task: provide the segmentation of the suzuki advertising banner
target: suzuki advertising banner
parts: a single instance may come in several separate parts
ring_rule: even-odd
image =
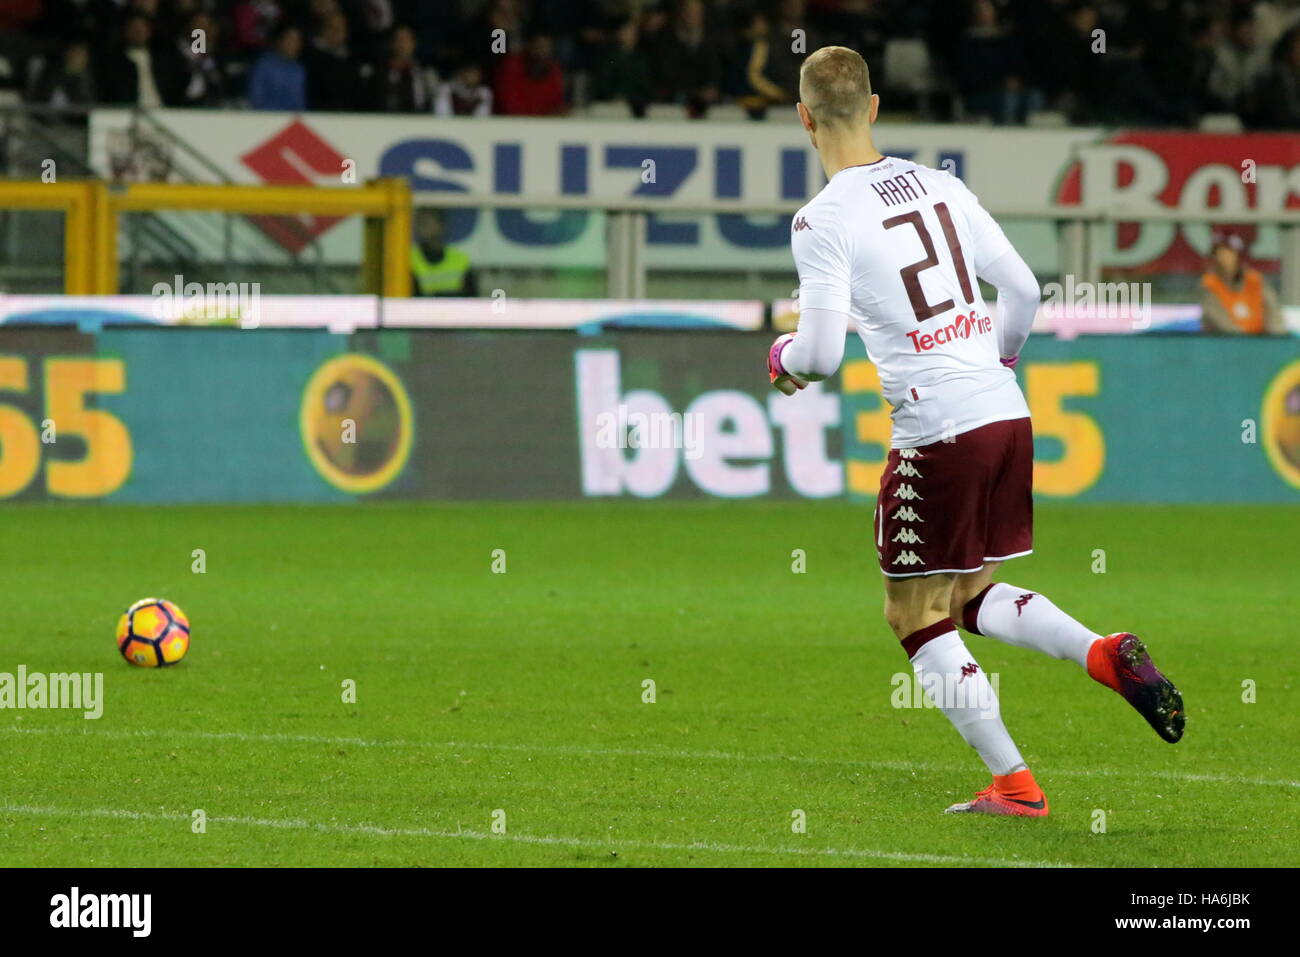
[[[0,328],[0,498],[126,502],[353,501],[371,498],[483,499],[670,498],[848,498],[871,502],[889,446],[890,418],[874,368],[853,340],[839,374],[790,398],[771,391],[763,365],[770,336],[732,331],[619,331],[588,335],[556,331],[304,330],[105,326],[93,333],[69,326]],[[1032,337],[1017,371],[1034,419],[1036,493],[1043,499],[1139,502],[1300,502],[1300,355],[1293,340],[1151,337],[1085,336],[1070,342]]]
[[[663,206],[647,218],[647,266],[680,270],[791,270],[787,215],[700,214],[691,208],[712,200],[800,205],[826,182],[817,158],[793,115],[764,122],[665,122],[328,114],[166,110],[155,113],[162,125],[204,157],[206,168],[192,162],[166,138],[124,111],[105,109],[91,114],[90,162],[102,175],[146,179],[177,178],[174,165],[185,165],[188,175],[246,183],[345,185],[377,176],[405,176],[419,205],[438,205],[439,194],[451,192],[481,197],[528,198],[537,204],[527,209],[458,210],[448,216],[449,237],[482,266],[602,267],[607,247],[601,206],[634,197]],[[1139,220],[1144,211],[1162,209],[1194,213],[1213,208],[1277,211],[1300,208],[1300,137],[1274,134],[1221,135],[1072,128],[1051,130],[885,123],[875,130],[882,151],[949,171],[963,179],[1007,228],[1010,237],[1038,273],[1055,272],[1058,262],[1056,223],[1008,217],[1010,211],[1055,204],[1126,208]],[[1118,223],[1104,232],[1101,253],[1102,265],[1145,271],[1199,271],[1210,243],[1206,224]],[[328,259],[352,263],[362,247],[357,219],[309,218],[293,231],[270,229],[267,238],[291,249],[314,239]],[[1275,270],[1280,249],[1277,228],[1239,229],[1251,241],[1250,254],[1267,271]],[[547,200],[589,203],[592,209],[545,210]]]

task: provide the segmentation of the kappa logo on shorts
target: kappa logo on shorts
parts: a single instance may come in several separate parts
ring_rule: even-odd
[[[975,675],[979,670],[978,663],[970,662],[961,667],[961,676],[958,680],[958,684],[962,683],[966,677]]]
[[[916,544],[924,544],[924,542],[915,531],[909,528],[905,528],[900,530],[892,540],[893,543]]]
[[[917,522],[924,523],[924,521],[912,507],[907,505],[903,505],[896,509],[890,519],[908,522]]]
[[[1036,593],[1025,593],[1018,597],[1014,603],[1017,610],[1017,617],[1020,617],[1024,606],[1034,597],[1036,597]]]
[[[910,566],[924,563],[922,559],[914,552],[910,550],[904,550],[895,558],[892,564],[897,565],[901,564]]]
[[[922,496],[914,490],[910,484],[901,483],[896,493],[896,497],[905,501],[924,500]]]
[[[919,449],[913,448],[897,449],[896,451],[901,459],[913,459],[921,457]]]
[[[912,478],[922,478],[923,476],[910,461],[901,461],[892,474],[901,475]]]

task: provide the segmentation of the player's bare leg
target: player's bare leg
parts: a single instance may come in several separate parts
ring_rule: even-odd
[[[1002,721],[996,693],[958,633],[949,612],[955,575],[947,574],[885,579],[885,617],[909,656],[919,683],[966,741],[977,751],[994,777],[992,785],[977,794],[973,800],[951,806],[947,811],[1019,816],[1047,816],[1048,804]]]
[[[1008,644],[1040,651],[1053,657],[1076,662],[1095,680],[1122,695],[1166,742],[1175,743],[1182,737],[1186,714],[1178,688],[1155,667],[1141,639],[1124,631],[1102,637],[1068,616],[1043,595],[1008,584],[992,582],[1000,563],[990,561],[979,571],[957,576],[950,596],[949,615],[974,634],[982,634]]]

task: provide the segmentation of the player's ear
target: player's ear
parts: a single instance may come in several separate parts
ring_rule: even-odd
[[[878,94],[873,93],[871,97],[869,113],[869,124],[874,125],[877,119],[879,108],[880,99]]]
[[[796,111],[802,125],[807,131],[812,132],[813,128],[811,116],[805,105],[801,102],[796,102]]]

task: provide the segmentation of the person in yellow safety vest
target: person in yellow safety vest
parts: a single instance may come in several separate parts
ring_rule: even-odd
[[[417,210],[415,224],[415,241],[411,248],[411,264],[413,296],[429,296],[472,297],[477,295],[477,286],[468,255],[458,247],[446,245],[444,239],[444,224],[441,211],[430,206]]]
[[[1244,259],[1245,243],[1238,234],[1216,233],[1212,241],[1211,256],[1206,273],[1202,276],[1202,327],[1204,332],[1239,335],[1284,334],[1286,330],[1276,296],[1259,271],[1247,266]]]

